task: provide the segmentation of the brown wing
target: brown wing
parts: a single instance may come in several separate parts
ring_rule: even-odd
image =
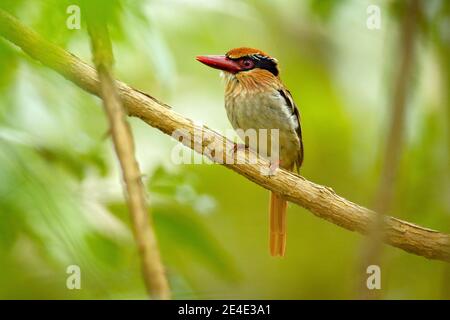
[[[294,102],[291,94],[289,90],[285,89],[281,89],[277,91],[280,93],[280,94],[285,100],[288,107],[290,107],[292,114],[296,117],[298,124],[297,129],[296,127],[296,132],[299,139],[300,149],[298,153],[298,157],[296,162],[297,170],[298,172],[303,162],[304,156],[304,151],[302,139],[302,133],[300,119],[300,114],[298,109]]]

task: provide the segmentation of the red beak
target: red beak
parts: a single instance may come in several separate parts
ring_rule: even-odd
[[[218,69],[232,73],[236,73],[240,71],[241,69],[238,63],[230,59],[223,55],[210,55],[206,56],[197,56],[196,59],[200,62],[204,64],[213,68]]]

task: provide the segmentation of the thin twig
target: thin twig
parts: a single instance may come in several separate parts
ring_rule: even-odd
[[[146,288],[151,297],[158,299],[170,299],[170,290],[161,260],[154,230],[148,215],[148,209],[146,201],[146,196],[138,164],[135,157],[134,143],[131,130],[126,118],[126,114],[123,109],[122,103],[116,89],[115,81],[112,75],[112,69],[113,55],[109,36],[106,24],[102,20],[88,19],[88,28],[91,39],[93,56],[100,82],[100,93],[108,119],[115,151],[119,160],[126,189],[125,194],[131,218],[135,238],[138,246]]]
[[[298,175],[277,168],[275,175],[270,177],[260,174],[271,165],[268,161],[258,157],[256,164],[249,162],[248,151],[238,150],[237,154],[245,160],[245,164],[226,164],[224,156],[223,165],[244,176],[255,183],[267,189],[275,191],[283,196],[288,200],[307,209],[320,218],[324,219],[351,231],[356,231],[362,234],[367,234],[371,225],[376,216],[375,212],[351,202],[339,196],[330,188],[313,183]],[[47,41],[4,11],[0,10],[0,34],[7,39],[18,46],[33,58],[53,69],[85,90],[96,95],[100,95],[100,89],[96,71],[78,58],[61,48]],[[428,258],[450,262],[450,235],[423,227],[392,217],[386,216],[384,241],[388,244],[414,254]],[[146,123],[169,135],[176,130],[182,130],[194,137],[194,130],[201,130],[192,121],[175,112],[159,101],[147,94],[143,94],[120,81],[116,81],[118,93],[124,104],[125,108],[130,116],[138,117]],[[224,146],[227,139],[207,127],[203,127],[203,138],[200,144],[193,144],[189,141],[183,140],[185,145],[200,153],[212,143]]]
[[[415,54],[415,42],[420,8],[418,0],[409,0],[405,5],[406,9],[401,23],[398,64],[390,110],[391,114],[388,136],[379,183],[374,198],[374,210],[378,214],[363,248],[361,260],[361,274],[366,277],[366,268],[370,265],[381,265],[383,229],[384,216],[389,213],[392,206],[394,194],[403,148],[407,95],[413,69],[413,65]],[[375,299],[381,297],[381,290],[368,290],[365,281],[360,281],[360,297]]]

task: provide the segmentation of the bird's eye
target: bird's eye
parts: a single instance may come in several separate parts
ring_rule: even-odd
[[[242,59],[240,62],[240,64],[243,68],[247,70],[252,68],[254,67],[254,63],[253,60],[246,58],[247,59]]]

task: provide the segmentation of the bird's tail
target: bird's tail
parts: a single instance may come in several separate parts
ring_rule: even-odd
[[[270,254],[273,256],[284,256],[285,252],[286,242],[286,221],[287,201],[285,200],[279,195],[271,191],[270,202],[270,211],[269,215],[270,219],[269,223],[270,227],[270,238],[269,242],[270,248]]]

